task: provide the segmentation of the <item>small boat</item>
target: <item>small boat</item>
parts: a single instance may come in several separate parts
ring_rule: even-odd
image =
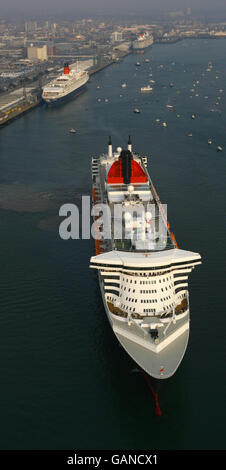
[[[101,98],[97,98],[99,99],[96,101],[101,102]]]
[[[173,105],[171,105],[167,104],[166,107],[170,109],[173,108]]]
[[[218,152],[222,152],[223,151],[223,147],[219,146],[218,145],[217,150]]]
[[[147,58],[143,60],[145,61],[143,62],[149,63],[151,61]]]
[[[149,85],[145,87],[141,87],[141,92],[152,92],[153,90],[153,88]]]
[[[212,143],[212,139],[208,139],[208,144],[211,145]]]
[[[134,65],[139,66],[141,65],[140,62],[135,62],[137,63]]]
[[[162,125],[162,127],[167,127],[167,123],[165,122],[163,122]]]
[[[174,83],[172,81],[169,85],[171,88],[174,87]]]
[[[73,128],[72,127],[69,131],[69,133],[74,134],[76,133],[76,130]]]
[[[140,112],[141,111],[137,108],[135,108],[134,111],[134,113],[139,114]]]
[[[195,117],[195,114],[192,114],[191,118],[194,119],[195,119],[196,115]]]
[[[122,88],[126,88],[127,86],[126,82],[125,84],[124,82],[121,86]]]
[[[190,133],[189,132],[188,137],[192,137],[193,135],[194,134]]]
[[[160,119],[158,118],[156,118],[156,122],[160,122]]]
[[[99,89],[100,89],[100,86],[98,84],[96,88]]]
[[[108,102],[109,101],[106,97],[105,100],[105,102]]]

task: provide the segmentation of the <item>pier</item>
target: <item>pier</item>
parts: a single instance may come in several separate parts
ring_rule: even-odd
[[[3,94],[0,98],[0,128],[9,123],[35,107],[40,104],[41,98],[41,94],[39,89],[35,88],[21,88],[9,93]]]

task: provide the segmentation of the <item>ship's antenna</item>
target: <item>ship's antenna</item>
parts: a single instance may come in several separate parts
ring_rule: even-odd
[[[130,135],[129,134],[128,145],[128,149],[131,153],[132,151],[132,143]]]
[[[111,158],[112,156],[112,141],[111,136],[109,136],[108,147],[108,157]]]

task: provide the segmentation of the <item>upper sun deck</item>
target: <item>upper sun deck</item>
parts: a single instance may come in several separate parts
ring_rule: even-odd
[[[131,189],[133,189],[133,198],[129,198],[134,205],[134,201],[143,200],[141,201],[150,202],[154,200],[145,166],[147,159],[146,157],[142,157],[135,154],[130,154],[132,155],[130,167],[130,180],[125,183],[123,175],[123,164],[120,156],[122,148],[117,148],[117,151],[113,155],[110,151],[110,155],[104,154],[100,156],[99,163],[99,168],[101,183],[104,181],[104,187],[107,197],[109,203],[113,203],[122,202],[127,199],[124,204],[128,205],[128,198],[131,193]]]
[[[174,248],[175,246],[167,226],[167,220],[157,194],[153,186],[146,168],[147,158],[143,157],[131,152],[131,148],[124,152],[120,147],[113,155],[111,145],[108,154],[103,154],[95,161],[98,167],[98,174],[96,182],[100,195],[101,202],[109,206],[111,213],[111,232],[112,248],[122,251],[142,252],[145,251],[157,251],[167,249]]]

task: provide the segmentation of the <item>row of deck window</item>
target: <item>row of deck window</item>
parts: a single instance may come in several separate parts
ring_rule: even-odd
[[[129,301],[137,303],[137,299],[136,298],[134,299],[135,298],[130,298],[126,297],[126,302],[128,300]]]
[[[157,290],[140,290],[140,293],[143,294],[157,293]]]
[[[139,281],[140,285],[155,284],[158,282],[156,280],[152,281],[148,280],[150,281]],[[125,278],[123,278],[123,282],[132,283],[137,284],[138,281],[136,280]],[[163,282],[167,282],[168,280],[168,282],[172,280],[170,276],[170,278],[166,277],[167,278],[159,279],[158,283],[159,281],[159,283]]]

